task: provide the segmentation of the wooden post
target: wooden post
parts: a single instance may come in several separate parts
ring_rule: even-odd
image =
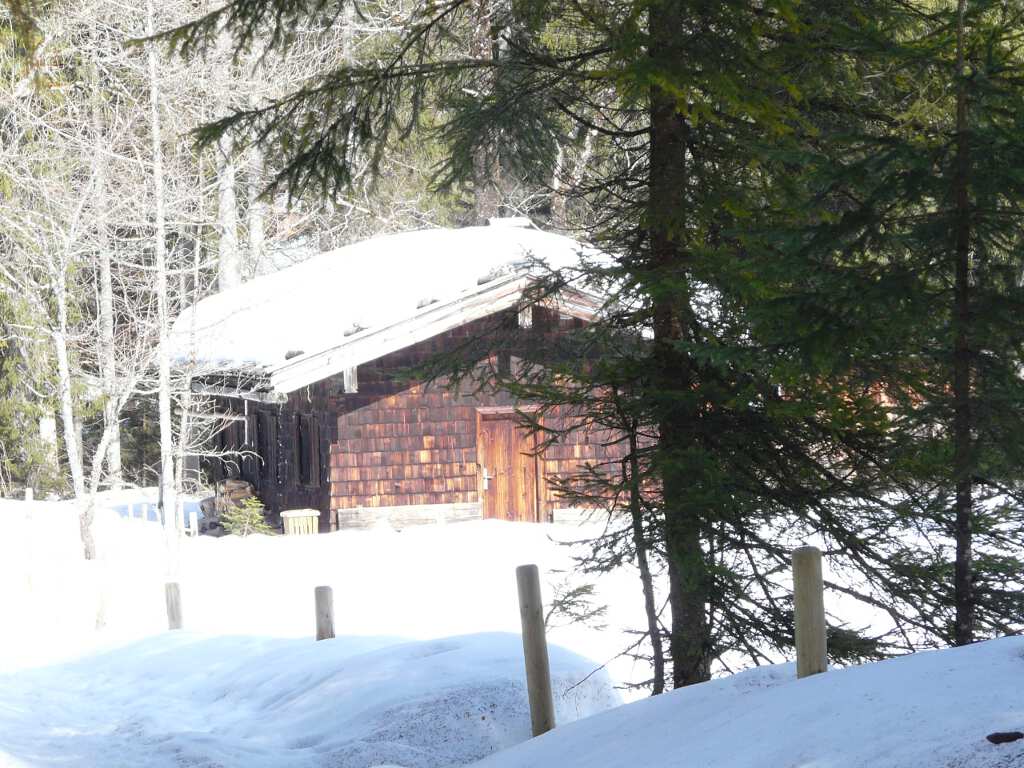
[[[797,659],[797,674],[799,678],[827,671],[827,630],[824,607],[821,551],[812,545],[794,549],[792,556],[794,588],[795,640]]]
[[[333,592],[331,586],[317,586],[315,590],[316,641],[335,638],[334,625],[334,613]]]
[[[516,570],[526,675],[533,736],[539,736],[555,727],[555,721],[549,662],[545,633],[542,598],[540,592],[539,573],[536,564],[520,565]]]
[[[191,535],[195,537],[199,535],[199,528],[198,513],[194,508],[188,512],[189,528]]]
[[[166,606],[168,621],[168,628],[171,630],[177,630],[181,629],[183,625],[180,587],[177,582],[170,582],[165,584],[165,592]]]

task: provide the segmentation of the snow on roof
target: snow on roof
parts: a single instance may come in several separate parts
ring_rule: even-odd
[[[170,332],[171,360],[180,366],[193,361],[201,370],[236,370],[271,371],[291,360],[347,344],[349,338],[403,321],[432,306],[453,302],[479,291],[489,280],[526,271],[530,262],[539,261],[554,269],[575,265],[586,247],[571,238],[530,228],[526,219],[497,221],[490,226],[455,229],[430,229],[377,237],[321,254],[304,262],[204,299],[180,315]]]

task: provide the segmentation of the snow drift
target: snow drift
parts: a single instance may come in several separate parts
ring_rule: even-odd
[[[23,767],[56,764],[80,767],[244,766],[248,767],[329,766],[360,768],[392,764],[408,768],[429,768],[465,764],[530,737],[520,637],[506,634],[486,634],[401,644],[385,638],[341,638],[325,641],[203,636],[190,633],[167,633],[75,662],[0,678],[0,765]],[[565,723],[615,705],[619,701],[602,673],[576,685],[592,668],[592,663],[559,648],[551,649],[557,716]]]
[[[521,768],[527,766],[557,766],[561,768],[635,768],[671,766],[690,768],[1019,768],[1024,765],[1024,740],[997,746],[986,741],[987,733],[1024,729],[1024,637],[1012,637],[962,648],[927,652],[796,680],[794,664],[765,667],[627,705],[557,730],[479,762],[479,768]]]

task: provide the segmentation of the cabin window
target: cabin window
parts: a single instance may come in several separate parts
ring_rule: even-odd
[[[277,411],[273,416],[274,430],[273,436],[274,450],[274,461],[272,468],[276,473],[277,486],[287,486],[290,477],[289,464],[290,455],[287,438],[290,433],[288,426],[289,415]]]
[[[220,454],[221,479],[232,479],[239,478],[241,474],[240,459],[239,453],[243,448],[245,426],[242,418],[229,411],[225,414],[226,422],[219,432],[218,439],[218,446]]]
[[[276,478],[276,469],[273,440],[273,414],[261,410],[256,415],[254,426],[255,435],[253,440],[256,454],[255,460],[256,464],[253,476],[257,488],[263,488],[273,484]]]
[[[254,412],[245,413],[244,430],[241,443],[241,461],[243,478],[250,482],[258,489],[260,485],[259,448],[258,437],[259,423],[258,414]]]
[[[299,484],[307,486],[320,486],[320,474],[319,426],[314,416],[301,414],[296,417],[295,461],[297,472],[297,479]]]

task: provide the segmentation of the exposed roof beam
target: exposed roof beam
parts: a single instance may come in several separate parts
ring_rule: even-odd
[[[199,394],[244,400],[269,404],[279,404],[287,402],[287,394],[275,391],[265,392],[257,392],[222,386],[207,384],[197,381],[192,381],[192,391]]]
[[[358,393],[358,366],[351,366],[343,370],[343,387],[346,394]]]

